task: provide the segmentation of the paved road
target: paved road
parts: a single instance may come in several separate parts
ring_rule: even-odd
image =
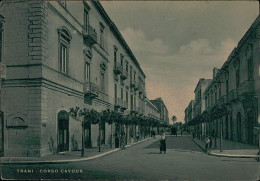
[[[159,139],[153,139],[136,145],[100,158],[89,161],[65,164],[38,165],[34,165],[35,171],[34,177],[54,178],[93,179],[134,179],[157,180],[255,180],[259,179],[259,172],[260,168],[259,163],[252,159],[230,158],[213,157],[203,153],[197,145],[193,142],[189,136],[181,136],[175,137],[169,136],[166,141],[167,145],[167,150],[166,154],[159,154]],[[32,174],[15,174],[15,169],[24,167],[24,165],[9,165],[9,167],[5,166],[3,168],[4,171],[15,175],[20,178],[30,178]],[[39,169],[47,169],[45,168],[57,169],[59,173],[43,174],[39,174]],[[73,168],[78,170],[83,169],[83,173],[74,174],[60,173],[63,169],[64,173],[64,168],[68,170]],[[27,166],[29,169],[33,166]]]

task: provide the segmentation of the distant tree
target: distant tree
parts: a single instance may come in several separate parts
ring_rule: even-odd
[[[177,118],[174,114],[171,119],[173,122],[173,123],[177,121]]]

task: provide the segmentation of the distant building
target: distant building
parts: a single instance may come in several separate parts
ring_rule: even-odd
[[[191,100],[188,106],[185,110],[185,123],[189,123],[195,116],[194,106],[195,102],[195,100]]]
[[[169,121],[168,110],[161,97],[158,98],[154,99],[156,100],[149,100],[157,107],[160,114],[160,120],[162,123],[166,123],[169,124]]]

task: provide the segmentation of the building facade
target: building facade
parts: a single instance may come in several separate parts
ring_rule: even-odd
[[[153,100],[149,100],[153,103],[152,104],[156,106],[160,114],[160,120],[162,123],[166,123],[169,124],[169,121],[168,110],[161,97],[155,99]]]
[[[145,115],[145,75],[137,60],[116,26],[106,13],[99,1],[84,1],[3,1],[0,5],[0,13],[4,18],[1,40],[1,62],[7,66],[6,77],[2,80],[1,97],[1,110],[4,116],[4,120],[2,125],[4,156],[43,156],[73,150],[76,143],[81,149],[81,121],[69,115],[70,108],[78,107],[100,111],[108,109],[117,111],[123,114]],[[88,125],[85,134],[86,145],[93,146],[98,146],[98,125]],[[100,127],[102,144],[115,143],[114,137],[111,141],[111,126],[106,123]]]
[[[234,141],[257,145],[259,137],[255,128],[259,127],[260,121],[260,115],[259,110],[260,102],[259,98],[260,92],[260,27],[260,17],[258,16],[249,29],[239,42],[236,48],[232,51],[227,60],[220,69],[214,68],[213,71],[213,79],[207,87],[203,95],[201,96],[205,97],[205,111],[201,113],[200,122],[206,122],[206,134],[210,135],[214,132],[219,137]]]

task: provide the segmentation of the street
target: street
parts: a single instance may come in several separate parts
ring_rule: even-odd
[[[260,168],[259,163],[255,159],[235,158],[227,158],[210,156],[202,152],[200,148],[195,144],[188,135],[178,136],[179,137],[168,136],[166,137],[167,149],[166,154],[159,154],[159,139],[152,139],[136,145],[93,160],[63,164],[20,165],[2,165],[3,175],[4,178],[20,179],[41,178],[56,179],[60,178],[75,179],[134,179],[157,180],[255,180],[259,179],[259,172]],[[21,173],[18,169],[27,172],[27,173]],[[34,173],[28,173],[30,170]]]

